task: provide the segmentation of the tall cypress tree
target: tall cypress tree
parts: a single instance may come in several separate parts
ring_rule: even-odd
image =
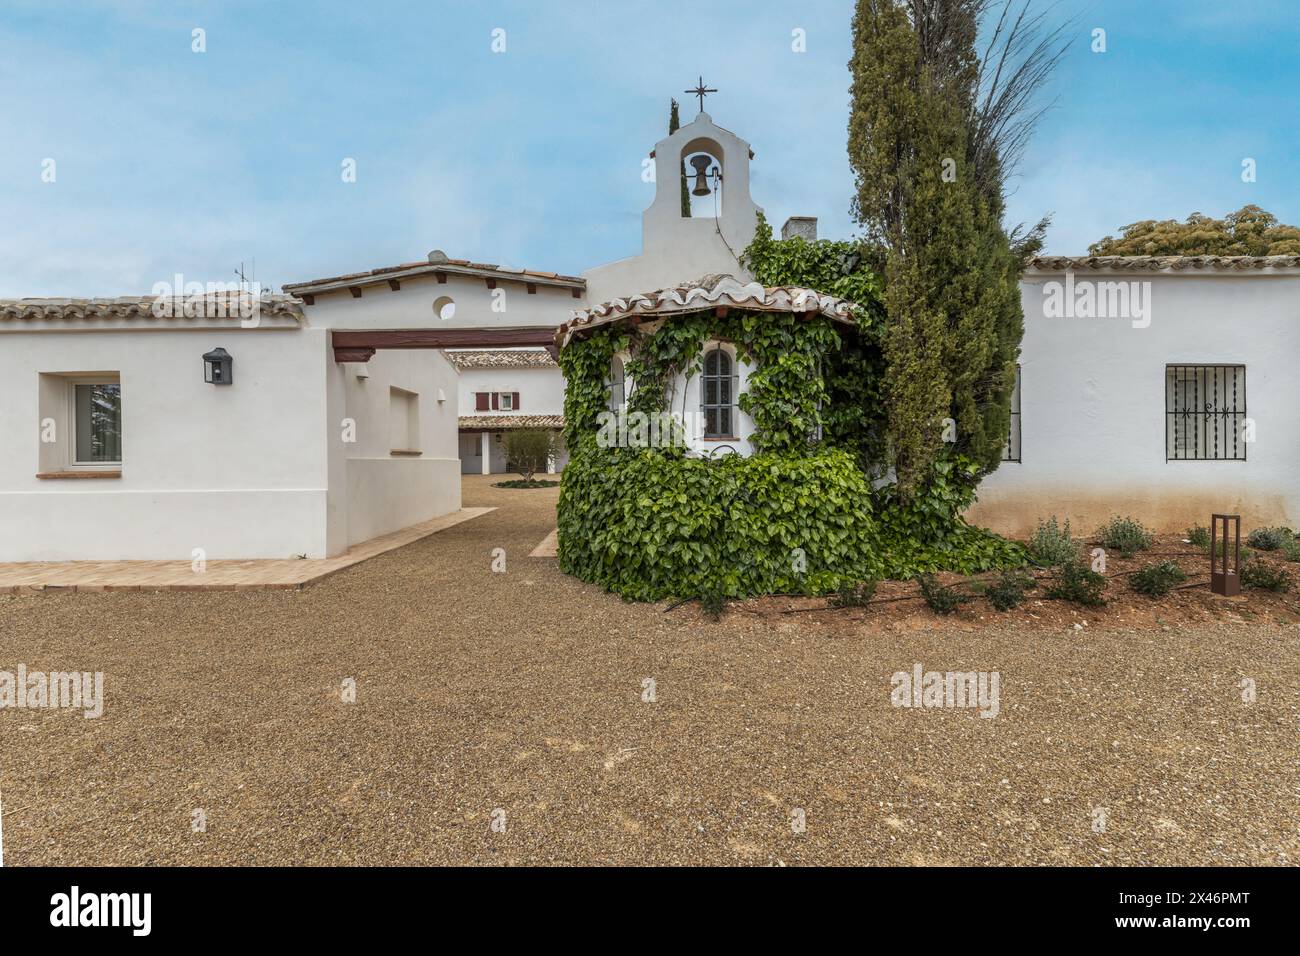
[[[691,218],[691,212],[690,197],[684,156],[680,164],[680,192],[681,214],[683,218]],[[670,136],[680,128],[679,105],[675,99],[671,99],[670,116],[668,131]]]
[[[900,493],[907,499],[926,483],[936,462],[951,451],[976,463],[975,479],[997,468],[1008,432],[1009,402],[1023,325],[1018,283],[1019,261],[1003,224],[1003,177],[997,147],[980,132],[980,62],[974,46],[982,0],[858,0],[854,21],[849,157],[856,176],[855,219],[884,248],[887,439]]]

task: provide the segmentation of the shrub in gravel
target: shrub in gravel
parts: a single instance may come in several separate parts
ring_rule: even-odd
[[[851,584],[847,584],[828,596],[828,606],[837,608],[861,607],[869,604],[877,589],[877,582],[872,579]]]
[[[1241,569],[1241,583],[1248,588],[1283,593],[1289,592],[1293,584],[1290,574],[1284,570],[1265,563],[1257,559],[1244,562]]]
[[[1290,528],[1282,527],[1263,527],[1254,529],[1247,535],[1247,542],[1251,547],[1263,551],[1273,551],[1278,550],[1295,541],[1295,536]]]
[[[1282,547],[1282,552],[1285,559],[1290,562],[1300,562],[1300,540],[1293,540]]]
[[[1029,541],[1028,548],[1031,558],[1035,564],[1044,567],[1056,567],[1078,556],[1079,549],[1078,543],[1071,538],[1069,520],[1065,520],[1063,526],[1058,525],[1058,518],[1054,515],[1047,519],[1039,521],[1036,529]]]
[[[1190,544],[1201,549],[1208,549],[1211,542],[1211,538],[1209,529],[1203,526],[1198,525],[1191,528],[1187,529],[1186,533]]]
[[[926,604],[934,612],[941,615],[948,615],[954,612],[957,608],[973,599],[971,594],[938,583],[932,575],[917,575],[916,579]]]
[[[1008,611],[1022,603],[1027,592],[1035,587],[1036,583],[1032,575],[1010,570],[1001,573],[985,590],[985,594],[992,606],[999,611]]]
[[[1150,549],[1154,539],[1153,534],[1135,519],[1128,517],[1114,517],[1099,530],[1097,535],[1103,547],[1109,550],[1118,552],[1122,557],[1131,557],[1139,551]]]
[[[1130,577],[1130,584],[1135,591],[1151,597],[1161,597],[1167,594],[1174,586],[1186,582],[1188,575],[1174,562],[1168,560],[1139,570]]]
[[[1101,607],[1107,603],[1102,595],[1107,583],[1104,576],[1092,570],[1086,562],[1076,558],[1058,568],[1054,579],[1045,593],[1048,598],[1063,600],[1088,607]]]
[[[704,614],[711,620],[716,622],[720,620],[726,608],[727,600],[722,592],[715,590],[711,590],[699,595],[699,603]]]

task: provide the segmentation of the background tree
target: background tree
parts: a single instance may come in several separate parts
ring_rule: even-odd
[[[938,461],[958,454],[975,464],[967,473],[972,481],[997,468],[1008,432],[1010,396],[1023,324],[1018,281],[1022,255],[1038,246],[1047,219],[1025,233],[1004,229],[1004,183],[1041,112],[1035,97],[1062,53],[1061,29],[1047,31],[1027,0],[858,0],[854,19],[849,156],[857,180],[853,216],[877,246],[885,282],[884,357],[887,444],[900,495],[909,500],[933,474]],[[976,50],[983,22],[987,39],[982,54]]]
[[[680,163],[680,192],[681,214],[683,218],[691,218],[691,205],[684,156]],[[670,136],[680,128],[679,105],[675,99],[671,99],[670,116],[668,131]]]
[[[520,475],[526,481],[532,481],[535,474],[540,471],[545,471],[549,461],[558,455],[559,447],[559,439],[557,433],[549,429],[533,428],[508,429],[503,432],[501,440],[509,467]]]
[[[1276,216],[1251,203],[1219,220],[1197,212],[1190,215],[1184,223],[1173,220],[1143,220],[1123,227],[1120,237],[1109,236],[1089,246],[1090,255],[1137,256],[1195,255],[1232,256],[1300,255],[1300,228],[1279,223]]]

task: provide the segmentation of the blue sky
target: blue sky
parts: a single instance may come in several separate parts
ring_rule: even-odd
[[[851,0],[636,2],[278,2],[65,3],[58,0],[6,0],[0,11],[0,296],[141,294],[178,271],[191,281],[227,281],[240,261],[257,262],[257,279],[273,285],[415,260],[437,247],[456,257],[571,273],[640,251],[640,215],[654,188],[640,181],[641,159],[666,130],[669,97],[678,96],[687,122],[695,101],[681,93],[699,74],[720,91],[708,100],[713,119],[753,143],[752,193],[776,226],[791,214],[819,216],[822,236],[849,237],[852,178],[845,154]],[[1048,93],[1056,104],[1038,131],[1012,189],[1009,218],[1016,222],[1054,213],[1047,250],[1070,254],[1135,219],[1223,213],[1254,201],[1292,223],[1300,222],[1300,129],[1293,97],[1300,86],[1300,17],[1293,2],[1203,0],[1062,0],[1051,14],[1076,20],[1075,40]],[[1090,52],[1092,28],[1107,30],[1107,53]],[[206,30],[207,53],[191,52],[191,30]],[[791,30],[806,30],[807,53],[791,52]],[[493,28],[506,30],[506,53],[490,50]],[[1241,161],[1257,162],[1257,182],[1241,182]],[[356,159],[357,182],[342,182],[341,162]],[[55,159],[56,182],[40,181],[45,159]]]

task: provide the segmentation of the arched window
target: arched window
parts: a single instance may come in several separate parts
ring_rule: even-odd
[[[610,362],[606,384],[608,392],[608,409],[617,412],[625,405],[626,398],[624,364],[620,356],[612,356]]]
[[[701,403],[704,419],[704,439],[737,439],[737,417],[736,402],[737,380],[733,357],[720,346],[716,345],[706,352],[703,366]]]

